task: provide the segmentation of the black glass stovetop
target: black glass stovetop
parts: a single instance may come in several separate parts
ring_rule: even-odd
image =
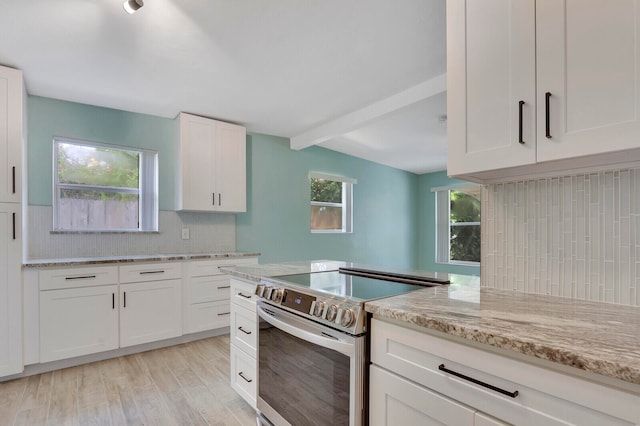
[[[335,271],[322,272],[298,274],[273,277],[279,281],[288,283],[299,287],[306,288],[321,292],[326,294],[360,302],[364,302],[405,293],[425,288],[428,285],[422,285],[410,284],[386,280],[352,275]]]

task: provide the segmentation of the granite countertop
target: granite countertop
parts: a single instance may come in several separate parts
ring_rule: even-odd
[[[366,303],[365,309],[378,317],[394,319],[484,344],[572,367],[635,384],[640,384],[640,308],[635,307],[524,293],[480,287],[479,278],[451,274],[451,285],[427,288],[402,295]]]
[[[268,264],[244,265],[220,268],[221,271],[233,276],[243,279],[251,281],[259,282],[262,277],[270,277],[315,272],[338,270],[340,267],[344,267],[353,264],[348,262],[328,260],[315,260],[313,261],[303,261]]]
[[[28,260],[22,266],[26,268],[55,267],[74,266],[104,264],[161,261],[195,260],[239,258],[248,257],[257,257],[261,253],[239,252],[224,252],[220,253],[165,254],[137,255],[99,257],[77,258],[46,259]]]

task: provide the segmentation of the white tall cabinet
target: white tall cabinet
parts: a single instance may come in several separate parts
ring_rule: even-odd
[[[18,373],[23,370],[22,353],[22,275],[21,271],[22,257],[22,183],[24,127],[24,85],[21,71],[0,66],[0,377]]]
[[[189,114],[182,113],[177,117],[180,133],[177,156],[177,198],[176,202],[178,210],[201,211],[242,212],[246,211],[246,131],[244,127]]]
[[[476,178],[469,180],[490,181],[508,176],[529,175],[596,166],[610,166],[640,159],[640,116],[637,112],[640,95],[636,82],[640,77],[640,9],[635,1],[501,0],[447,0],[448,143],[449,147],[448,174],[456,176]]]

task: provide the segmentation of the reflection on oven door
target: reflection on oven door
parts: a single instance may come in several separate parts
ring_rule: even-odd
[[[259,397],[285,420],[292,425],[309,425],[328,426],[349,425],[350,385],[350,357],[331,349],[324,348],[291,335],[261,320],[259,335],[259,372],[258,389]],[[268,419],[278,424],[277,419]]]

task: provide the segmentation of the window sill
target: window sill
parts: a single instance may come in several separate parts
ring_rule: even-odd
[[[436,261],[437,264],[447,265],[454,266],[463,266],[476,267],[480,267],[481,263],[480,262],[462,261],[450,261],[448,262]]]
[[[160,234],[160,231],[142,231],[138,230],[124,231],[126,230],[120,231],[116,231],[106,230],[102,231],[98,230],[80,230],[76,231],[70,230],[53,230],[49,233],[53,235],[56,234],[116,234]]]

